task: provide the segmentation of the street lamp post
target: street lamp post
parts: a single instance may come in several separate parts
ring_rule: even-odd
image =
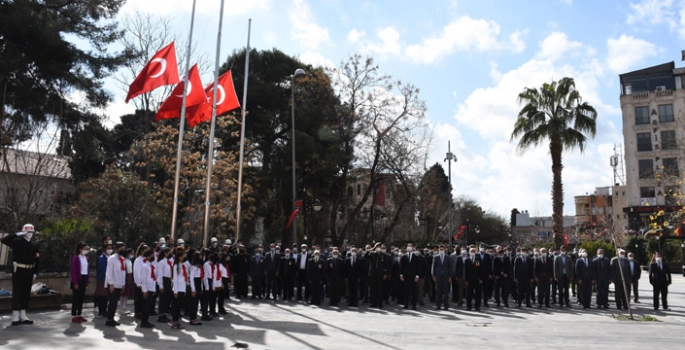
[[[446,157],[444,161],[448,161],[448,166],[449,196],[448,219],[448,229],[449,243],[449,247],[448,251],[451,251],[453,248],[452,225],[451,227],[452,219],[452,206],[453,204],[452,199],[451,176],[451,163],[453,159],[456,164],[457,159],[451,151],[450,142],[448,140],[448,151]]]
[[[305,74],[305,70],[297,68],[291,77],[291,107],[292,105],[291,118],[292,138],[291,142],[292,146],[292,200],[293,206],[292,210],[295,211],[295,203],[297,199],[296,178],[296,145],[295,134],[296,136],[295,127],[295,110],[294,91],[294,87],[295,77],[301,75]],[[295,217],[292,224],[292,243],[295,244],[297,243],[297,217]]]

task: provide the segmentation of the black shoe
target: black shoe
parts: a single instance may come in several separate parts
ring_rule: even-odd
[[[170,321],[168,317],[164,316],[160,317],[158,317],[157,320],[158,323],[169,323]]]
[[[225,310],[220,310],[219,313],[219,315],[225,315],[229,313]]]
[[[153,311],[151,312],[150,312],[149,316],[154,316],[152,317],[157,316],[158,316],[158,313],[157,313]]]
[[[440,306],[436,306],[436,310],[440,310],[442,308]]]
[[[115,321],[111,320],[107,320],[109,321],[106,321],[105,325],[107,326],[114,327],[119,325],[119,323]],[[14,321],[13,324],[14,326]]]
[[[20,321],[12,321],[12,326],[18,326],[22,324]]]
[[[416,310],[416,306],[414,306],[416,305],[412,306],[412,310]]]
[[[635,299],[637,300],[634,300],[634,303],[640,303],[639,300]]]
[[[450,309],[447,307],[445,307],[444,310],[447,311]]]
[[[510,305],[506,302],[505,301],[504,306],[508,308],[509,306]]]
[[[213,319],[209,316],[202,316],[201,319],[203,321],[212,321]]]
[[[472,307],[467,307],[468,312],[469,311],[472,311]]]
[[[142,328],[154,328],[154,324],[151,323],[147,321],[140,324],[141,329]]]
[[[485,307],[489,307],[489,305],[486,301],[483,305]]]
[[[198,326],[202,325],[202,322],[196,321],[195,322],[191,321],[189,324],[193,326]]]
[[[480,306],[479,308],[478,306],[476,309],[477,312],[480,312],[481,310]]]
[[[31,320],[26,319],[28,320],[24,320],[20,321],[22,323],[20,324],[31,325],[35,322]]]
[[[404,309],[408,309],[409,308],[408,305],[406,305],[402,308]]]

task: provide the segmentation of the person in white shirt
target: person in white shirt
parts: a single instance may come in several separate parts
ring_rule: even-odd
[[[133,263],[133,277],[136,287],[134,291],[134,310],[135,318],[140,319],[142,313],[144,301],[142,296],[141,275],[143,256],[144,253],[150,249],[146,244],[142,243],[138,247],[136,251],[136,257]]]
[[[188,299],[189,303],[186,309],[186,314],[190,320],[190,325],[199,325],[203,324],[198,319],[198,305],[203,291],[204,279],[204,271],[202,258],[200,252],[194,252],[190,269],[190,276],[191,298]]]
[[[189,280],[189,274],[186,266],[183,262],[186,255],[183,248],[177,249],[172,267],[173,281],[173,293],[171,310],[172,318],[172,329],[183,329],[179,322],[180,316],[180,309],[184,299],[187,285]]]
[[[230,283],[230,255],[227,253],[222,253],[219,258],[220,278],[220,282],[222,289],[218,293],[218,302],[219,314],[223,315],[227,314],[224,304],[226,299],[230,299],[229,293]]]
[[[172,285],[172,275],[171,268],[173,263],[170,258],[172,251],[168,248],[162,248],[158,254],[158,257],[156,261],[156,272],[159,296],[159,312],[157,322],[167,323],[171,321],[169,317],[171,301]]]
[[[125,244],[121,242],[117,242],[115,246],[116,250],[116,253],[110,256],[107,261],[107,268],[105,278],[105,286],[109,292],[109,297],[106,326],[119,326],[120,324],[113,319],[116,312],[117,305],[121,291],[125,285],[126,281],[126,270],[124,261],[125,259],[122,255],[125,248]]]
[[[150,312],[154,307],[154,296],[156,292],[157,279],[155,271],[155,266],[151,261],[155,253],[151,250],[147,250],[144,254],[140,271],[140,278],[143,301],[141,313],[141,320],[140,327],[145,328],[151,328],[155,326],[149,321]]]
[[[204,275],[203,285],[204,285],[203,295],[201,308],[202,310],[202,321],[208,321],[212,320],[211,316],[219,316],[216,312],[216,294],[214,288],[214,278],[215,266],[217,262],[216,254],[206,249],[203,251],[205,252]]]

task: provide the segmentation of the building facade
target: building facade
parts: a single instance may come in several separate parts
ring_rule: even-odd
[[[677,194],[680,190],[683,165],[683,143],[685,119],[685,91],[683,87],[683,79],[685,68],[676,68],[674,62],[670,62],[620,75],[621,91],[620,99],[622,114],[626,172],[626,205],[623,209],[627,216],[627,226],[629,230],[643,230],[648,228],[650,222],[649,215],[662,210],[668,213],[676,211],[681,208]]]

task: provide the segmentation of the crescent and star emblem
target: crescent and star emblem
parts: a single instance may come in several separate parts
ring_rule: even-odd
[[[165,59],[161,58],[158,58],[154,59],[150,62],[159,62],[161,66],[161,67],[158,73],[156,74],[152,74],[151,73],[150,78],[157,78],[161,76],[165,71],[167,66],[167,63]]]
[[[186,94],[186,96],[190,95],[193,85],[192,87],[192,83],[189,79],[188,84],[188,88]],[[178,94],[180,95],[173,95],[180,98],[183,98],[183,94]]]
[[[218,102],[215,104],[218,106],[222,104],[225,100],[226,95],[225,90],[223,86],[219,84],[218,95],[220,96]],[[212,87],[211,91],[213,91],[215,89]]]

